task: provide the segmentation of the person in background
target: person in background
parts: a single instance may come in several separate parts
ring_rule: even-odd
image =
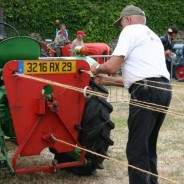
[[[176,38],[178,31],[179,30],[175,27],[170,27],[165,35],[160,38],[164,47],[165,55],[165,59],[167,67],[167,69],[171,75],[172,60],[173,54],[172,50],[174,45],[174,39]],[[171,77],[172,79],[172,76]]]
[[[64,36],[64,32],[61,32],[56,36],[54,44],[56,51],[56,53],[58,57],[62,56],[61,49],[62,47],[66,45],[67,41],[66,37]]]
[[[116,26],[121,27],[122,30],[120,34],[118,42],[115,49],[112,54],[112,56],[108,61],[103,64],[93,64],[91,67],[91,71],[95,77],[96,76],[95,80],[97,84],[111,84],[125,87],[129,92],[131,96],[129,108],[128,125],[129,130],[126,151],[128,163],[136,167],[146,170],[155,174],[158,174],[157,169],[157,140],[159,132],[167,113],[160,112],[150,109],[148,109],[135,105],[135,102],[140,103],[150,103],[164,106],[164,110],[167,110],[171,100],[171,86],[169,82],[170,77],[166,67],[165,60],[164,49],[160,39],[146,24],[146,20],[145,13],[138,7],[130,5],[123,9],[118,20],[113,24]],[[130,184],[158,184],[158,177],[153,176],[129,167],[128,170]],[[117,72],[121,67],[122,69],[123,77],[101,76],[101,74],[112,74]],[[163,88],[168,90],[156,89],[158,88]]]
[[[71,45],[71,55],[76,55],[75,51],[75,47],[80,46],[84,46],[83,38],[86,36],[88,36],[83,32],[85,31],[79,30],[78,30],[76,34],[76,36],[77,34],[76,39],[74,39]]]
[[[67,41],[68,39],[68,32],[66,28],[66,25],[65,24],[61,24],[60,26],[60,30],[58,32],[57,30],[56,36],[58,36],[61,32],[63,35],[66,39]]]
[[[57,30],[56,36],[53,43],[54,47],[56,51],[56,55],[59,57],[62,56],[61,49],[61,48],[67,44],[67,43],[71,43],[70,42],[68,39],[68,30],[67,32],[65,24],[61,24],[60,26],[60,30],[58,32]]]

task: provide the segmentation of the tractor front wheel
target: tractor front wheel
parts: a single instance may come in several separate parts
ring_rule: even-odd
[[[114,128],[114,124],[110,119],[110,113],[112,112],[113,108],[111,104],[109,103],[104,99],[100,97],[94,96],[90,96],[92,97],[87,98],[83,114],[83,116],[81,124],[81,130],[79,134],[79,138],[78,139],[82,146],[91,151],[101,154],[105,156],[109,156],[107,152],[110,145],[113,145],[113,141],[110,138],[110,133],[113,128]],[[103,164],[104,158],[101,157],[97,155],[87,152],[85,156],[86,162],[87,160],[87,165],[86,165],[79,167],[68,168],[67,170],[73,172],[74,174],[81,175],[91,175],[95,173],[97,168],[98,169],[103,169]],[[55,153],[55,159],[60,163],[68,161],[73,161],[69,155],[62,153]],[[90,84],[90,85],[94,91],[105,93],[108,93],[106,89],[102,87],[97,86],[94,82],[92,78]]]

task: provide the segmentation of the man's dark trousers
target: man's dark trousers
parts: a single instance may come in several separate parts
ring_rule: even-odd
[[[171,100],[171,87],[168,80],[162,77],[160,78],[149,78],[141,81],[137,81],[136,84],[132,84],[129,89],[129,93],[131,94],[131,101],[129,108],[129,113],[128,124],[129,132],[126,153],[127,153],[127,157],[129,164],[151,172],[158,175],[157,168],[157,158],[156,149],[158,134],[166,115],[165,113],[159,112],[145,108],[142,108],[132,104],[131,103],[135,103],[139,105],[147,105],[140,102],[143,101],[151,104],[158,104],[157,108],[160,108],[164,110],[167,110]],[[129,180],[130,184],[158,184],[157,177],[152,176],[129,167],[128,170],[129,176]],[[170,90],[157,89],[159,88],[164,88]],[[153,85],[155,87],[149,87]],[[152,106],[148,108],[153,108]]]

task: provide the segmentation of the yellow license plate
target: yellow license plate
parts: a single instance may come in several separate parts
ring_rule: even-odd
[[[51,74],[68,73],[75,73],[76,71],[76,61],[24,61],[22,65],[23,72],[21,73],[28,74]]]

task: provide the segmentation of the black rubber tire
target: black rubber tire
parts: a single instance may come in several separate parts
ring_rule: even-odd
[[[92,97],[86,98],[86,102],[83,114],[83,116],[81,124],[81,129],[79,133],[79,137],[78,139],[81,144],[85,148],[103,155],[108,156],[107,152],[110,145],[113,145],[113,141],[110,138],[110,133],[113,128],[114,130],[114,124],[110,119],[110,113],[112,112],[113,108],[111,104],[109,103],[104,99],[100,97],[94,96],[90,96]],[[69,171],[73,172],[74,174],[81,175],[93,175],[96,171],[96,169],[103,169],[103,164],[104,158],[95,155],[87,152],[85,156],[85,160],[86,159],[88,164],[86,166],[80,167],[75,167],[67,169]],[[55,158],[59,163],[64,162],[71,161],[74,159],[72,159],[66,154],[60,153],[56,153],[55,151]],[[94,91],[100,92],[108,94],[108,92],[105,88],[97,86],[94,82],[91,78],[90,85]]]
[[[176,80],[180,81],[184,81],[184,65],[179,65],[175,68],[174,72],[174,76]]]

